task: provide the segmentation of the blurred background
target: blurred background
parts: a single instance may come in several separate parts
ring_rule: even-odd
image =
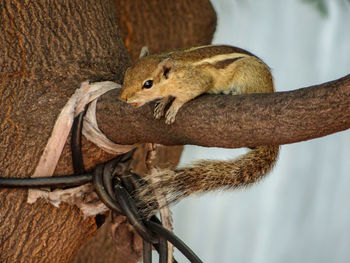
[[[208,194],[183,200],[173,208],[176,233],[206,262],[293,263],[297,262],[340,263],[350,262],[350,130],[318,139],[282,146],[279,160],[273,172],[262,181],[249,189],[232,192]],[[272,69],[277,91],[291,90],[336,79],[350,73],[350,2],[346,0],[319,1],[315,0],[258,0],[212,0],[219,20],[214,40],[214,44],[228,44],[244,48],[262,58]],[[198,159],[230,159],[246,151],[185,146],[180,165],[184,166]],[[184,258],[176,254],[180,262],[187,262]]]

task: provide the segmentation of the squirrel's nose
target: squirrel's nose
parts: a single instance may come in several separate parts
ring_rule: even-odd
[[[120,100],[127,101],[127,99],[123,92],[121,92],[119,96],[118,96]]]

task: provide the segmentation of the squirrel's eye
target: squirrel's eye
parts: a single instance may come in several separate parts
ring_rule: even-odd
[[[153,81],[152,80],[148,80],[146,81],[145,81],[142,87],[144,89],[148,89],[152,87],[153,83]]]

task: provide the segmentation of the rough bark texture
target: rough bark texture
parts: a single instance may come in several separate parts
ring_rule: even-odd
[[[69,1],[56,4],[49,1],[1,1],[0,44],[1,48],[0,61],[0,108],[0,135],[0,175],[10,177],[27,177],[32,174],[46,143],[58,113],[82,80],[89,79],[94,81],[107,79],[121,81],[125,69],[130,63],[127,53],[117,32],[117,22],[112,3],[91,1]],[[92,235],[96,228],[93,218],[84,219],[77,208],[64,205],[57,209],[41,200],[33,205],[26,204],[26,190],[14,190],[0,189],[0,262],[67,262],[82,244]],[[96,163],[106,160],[107,156],[92,146],[89,150],[85,149],[89,167],[93,167]],[[64,172],[72,172],[69,162],[60,162],[58,170]],[[87,153],[95,153],[94,159]]]
[[[163,119],[156,121],[153,117],[154,102],[139,108],[128,107],[116,99],[119,91],[114,91],[100,98],[98,105],[98,119],[102,130],[113,140],[118,143],[129,144],[146,141],[168,145],[178,145],[191,144],[205,146],[212,146],[228,148],[247,147],[252,147],[260,145],[279,145],[307,140],[323,136],[350,128],[350,74],[340,79],[306,88],[291,91],[265,94],[256,94],[236,96],[214,95],[208,95],[202,96],[184,105],[177,114],[175,123],[171,125],[166,125]],[[133,130],[133,133],[117,133],[113,129],[118,122],[122,130]]]
[[[155,52],[192,45],[210,43],[215,25],[215,14],[208,1],[150,1],[151,5],[164,4],[170,8],[162,11],[163,16],[152,16],[152,8],[147,11],[148,15],[141,9],[143,1],[134,1],[121,2],[118,11],[120,15],[119,21],[114,8],[119,5],[110,1],[58,1],[40,0],[36,1],[1,1],[0,9],[0,108],[0,175],[10,177],[27,177],[32,174],[48,139],[57,116],[65,103],[82,81],[87,79],[91,81],[113,80],[121,83],[124,70],[131,64],[123,42],[118,33],[118,23],[122,24],[123,32],[127,32],[125,26],[133,31],[133,39],[125,38],[129,50],[135,58],[144,42]],[[27,190],[0,189],[0,262],[69,262],[79,248],[97,229],[93,218],[84,219],[76,207],[64,205],[57,209],[41,200],[33,205],[25,204]],[[97,149],[83,138],[83,153],[86,166],[92,167],[113,157]],[[90,249],[89,262],[135,262],[138,255],[129,253],[129,258],[115,257],[115,252],[109,259],[103,251],[113,248],[114,242],[95,247],[101,252],[98,260],[92,256],[94,252]],[[67,143],[56,170],[56,174],[67,174],[72,172],[69,147]],[[120,235],[118,246],[130,247],[133,239],[128,226],[124,225],[119,230],[126,233]],[[173,162],[179,159],[181,148],[174,151]],[[173,18],[181,16],[177,11],[188,18],[178,23]],[[137,22],[146,19],[153,22],[148,24]],[[197,31],[206,32],[199,37]],[[136,9],[130,8],[137,2]],[[137,45],[132,44],[138,38]],[[174,17],[167,22],[167,17]],[[144,158],[140,152],[139,159]],[[210,23],[211,28],[205,28]]]
[[[117,239],[112,239],[111,232],[110,218],[108,218],[103,226],[98,231],[95,236],[86,243],[84,245],[76,256],[71,262],[91,263],[118,262],[122,263],[127,262],[137,262],[141,259],[142,241],[138,234],[136,234],[134,230],[130,225],[124,216],[118,216],[117,220],[119,224],[115,231]]]
[[[121,33],[126,47],[133,61],[137,58],[142,47],[147,46],[151,54],[178,48],[205,45],[209,44],[215,30],[216,24],[216,16],[212,6],[208,0],[188,0],[176,1],[168,0],[164,1],[154,0],[150,0],[146,1],[142,0],[115,0],[116,6]]]

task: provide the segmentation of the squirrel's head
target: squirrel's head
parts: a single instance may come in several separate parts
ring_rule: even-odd
[[[148,102],[168,96],[167,91],[167,87],[171,81],[172,77],[172,61],[168,58],[163,59],[158,56],[153,56],[151,55],[140,58],[132,67],[128,68],[125,74],[122,89],[119,98],[120,99],[138,108]]]

